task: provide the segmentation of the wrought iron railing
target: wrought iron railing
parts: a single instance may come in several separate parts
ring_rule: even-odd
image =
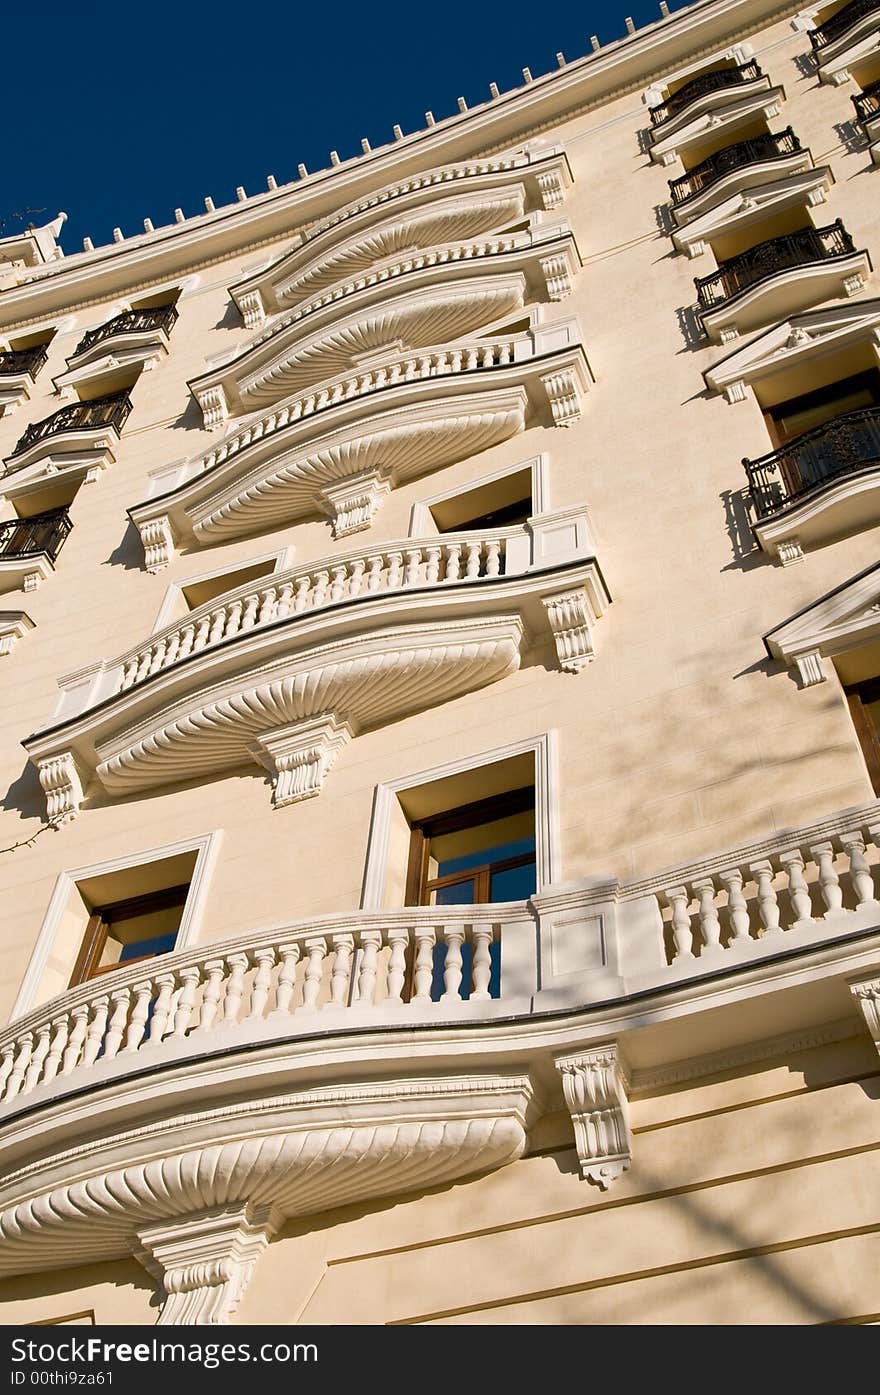
[[[867,87],[861,92],[853,96],[852,100],[855,107],[858,119],[863,125],[880,115],[880,79]]]
[[[654,126],[658,126],[678,114],[694,101],[704,96],[723,89],[736,87],[756,80],[764,75],[758,63],[751,61],[736,67],[724,68],[701,74],[670,95],[665,102],[651,110],[651,119]]]
[[[880,404],[843,414],[786,442],[782,447],[755,460],[743,459],[756,517],[761,519],[785,507],[835,479],[880,464]]]
[[[48,353],[46,346],[42,344],[23,349],[4,351],[0,352],[0,376],[28,374],[33,381],[47,360]]]
[[[880,15],[880,0],[851,0],[851,2],[838,11],[809,34],[810,41],[814,49],[819,49],[839,38],[861,19],[875,11]]]
[[[28,557],[38,554],[46,554],[53,562],[72,528],[71,522],[65,507],[25,519],[16,519],[0,522],[0,558]]]
[[[8,463],[43,439],[69,431],[91,429],[107,426],[112,428],[119,434],[131,410],[132,402],[125,391],[105,397],[70,404],[42,421],[31,424],[18,441],[12,454],[7,461],[7,469],[16,468]]]
[[[85,334],[77,345],[72,358],[76,357],[102,341],[120,334],[160,329],[169,334],[179,316],[175,305],[170,304],[157,307],[125,311],[103,324]]]
[[[686,174],[668,182],[673,204],[678,205],[717,182],[728,173],[759,161],[781,159],[802,149],[800,142],[790,126],[783,131],[775,134],[768,133],[730,145],[708,157]]]
[[[695,278],[699,307],[705,313],[762,281],[789,269],[814,262],[829,260],[854,253],[855,249],[852,239],[839,219],[833,224],[821,229],[809,228],[803,229],[767,240],[722,263],[716,272],[702,278]]]

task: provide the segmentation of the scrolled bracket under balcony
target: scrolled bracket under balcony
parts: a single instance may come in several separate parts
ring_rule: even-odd
[[[64,474],[91,482],[98,478],[102,470],[114,461],[113,450],[133,405],[126,391],[105,397],[73,403],[60,409],[49,417],[28,427],[18,442],[12,454],[4,459],[5,470],[0,485],[7,498],[25,490],[36,480],[48,475]]]
[[[858,250],[839,220],[824,228],[809,228],[770,239],[720,264],[717,272],[696,280],[700,321],[709,338],[716,342],[725,342],[747,331],[824,300],[841,296],[852,297],[864,288],[873,266],[867,249]]]
[[[786,92],[782,86],[772,86],[764,75],[747,86],[719,90],[715,104],[687,111],[680,117],[655,128],[649,152],[651,160],[664,166],[672,165],[679,154],[692,148],[706,147],[707,142],[715,143],[723,133],[729,143],[754,126],[756,119],[773,120],[779,116]]]
[[[53,379],[57,391],[65,395],[84,384],[95,386],[109,385],[113,378],[136,369],[150,370],[169,353],[171,332],[178,317],[177,308],[171,304],[158,307],[127,310],[89,331],[84,335],[67,361],[67,371]]]
[[[222,425],[226,418],[267,406],[293,392],[301,392],[334,375],[350,371],[399,343],[411,351],[464,337],[520,311],[527,302],[562,300],[570,292],[581,261],[574,239],[565,223],[546,228],[533,220],[529,230],[432,247],[429,251],[385,258],[366,273],[330,286],[326,292],[276,317],[238,354],[227,356],[189,383],[209,430]]]
[[[16,350],[0,350],[0,416],[5,417],[11,415],[23,398],[27,399],[30,395],[30,388],[47,359],[47,347],[41,344],[28,348]]]
[[[20,590],[34,591],[52,572],[59,552],[71,530],[72,526],[66,509],[58,509],[41,515],[0,521],[0,593]]]
[[[291,251],[229,288],[248,328],[258,328],[267,317],[314,296],[346,277],[360,277],[377,262],[394,255],[484,236],[519,221],[532,210],[557,211],[573,181],[567,157],[559,146],[510,157],[441,167],[384,188],[368,198],[352,204],[322,220],[293,243]]]
[[[593,377],[574,321],[539,325],[528,334],[478,339],[387,360],[378,367],[331,381],[305,398],[288,399],[270,412],[243,425],[201,456],[153,475],[154,494],[129,512],[141,534],[151,570],[156,570],[171,557],[171,543],[202,546],[303,518],[327,515],[343,535],[368,526],[387,489],[512,437],[531,423],[566,426],[579,418]]]
[[[691,219],[672,233],[672,241],[677,250],[696,259],[714,239],[740,237],[751,227],[759,228],[761,224],[808,208],[824,205],[833,183],[833,175],[829,166],[811,167],[756,186],[750,184],[725,198]]]
[[[791,126],[778,133],[766,133],[735,142],[710,155],[682,176],[669,181],[672,214],[678,227],[683,227],[704,214],[710,209],[746,189],[750,190],[768,183],[775,184],[789,176],[811,169],[814,162],[810,150],[802,147]]]
[[[754,533],[762,549],[785,565],[798,561],[806,550],[880,522],[880,406],[846,413],[796,437],[759,459],[743,461],[749,484]]]
[[[816,71],[821,82],[836,86],[846,83],[850,78],[852,68],[867,58],[875,58],[880,47],[880,2],[876,0],[851,0],[826,20],[809,31]]]
[[[576,673],[593,657],[592,628],[610,602],[583,509],[536,516],[524,527],[411,539],[274,575],[266,586],[244,586],[192,612],[118,660],[100,662],[63,680],[60,703],[49,727],[24,743],[51,802],[52,821],[75,815],[90,775],[115,797],[256,762],[272,773],[276,806],[319,794],[326,772],[355,734],[498,681],[518,669],[523,655],[535,644],[554,642],[560,666]]]

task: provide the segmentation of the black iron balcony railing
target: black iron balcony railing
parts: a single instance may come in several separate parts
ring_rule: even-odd
[[[702,278],[695,278],[699,307],[704,312],[716,308],[745,290],[784,271],[810,263],[828,260],[854,253],[855,249],[852,239],[839,218],[835,223],[822,229],[808,228],[767,240],[722,263],[716,272]]]
[[[783,131],[775,134],[768,133],[730,145],[708,157],[686,174],[668,182],[673,203],[677,206],[688,199],[710,187],[732,171],[761,161],[781,159],[801,150],[801,143],[790,126]]]
[[[880,81],[877,81],[852,97],[858,119],[863,125],[880,115]]]
[[[31,424],[19,440],[9,460],[13,459],[43,439],[69,431],[91,429],[107,426],[113,428],[119,435],[132,407],[132,402],[125,391],[102,398],[70,404],[42,421]]]
[[[757,62],[751,61],[736,67],[724,68],[699,75],[671,94],[663,104],[651,109],[651,120],[655,127],[677,115],[693,102],[704,96],[723,89],[737,87],[754,81],[763,76],[763,72]]]
[[[101,341],[120,334],[157,329],[170,333],[178,317],[178,312],[174,304],[157,307],[126,311],[94,329],[87,332],[79,342],[71,357],[75,358]]]
[[[864,17],[876,11],[880,18],[880,0],[852,0],[809,34],[813,50],[818,50],[839,38]]]
[[[0,522],[0,559],[7,559],[45,554],[54,562],[73,525],[65,507],[26,519],[16,519]]]
[[[48,354],[46,345],[37,345],[29,348],[18,350],[11,350],[0,352],[0,376],[28,374],[33,381],[47,360]]]
[[[786,442],[782,447],[755,460],[743,459],[756,517],[762,519],[836,479],[880,464],[880,404],[841,415]]]

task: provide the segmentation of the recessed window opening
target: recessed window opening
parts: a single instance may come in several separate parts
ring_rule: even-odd
[[[484,483],[474,488],[430,504],[429,511],[439,533],[446,533],[519,524],[524,524],[534,511],[532,493],[532,473],[529,467]]]
[[[844,690],[854,728],[860,745],[874,793],[880,796],[880,641],[862,646],[837,657],[834,662]]]
[[[169,305],[175,305],[181,296],[181,287],[172,287],[163,289],[144,296],[139,296],[130,300],[132,310],[159,308]]]
[[[874,367],[784,400],[766,408],[764,413],[771,439],[777,447],[805,432],[847,413],[880,405],[880,369]]]
[[[769,124],[765,115],[761,111],[747,120],[733,124],[712,136],[708,136],[701,142],[690,144],[679,152],[680,158],[685,172],[691,171],[705,159],[735,143],[767,134],[769,130]]]
[[[183,613],[193,610],[249,582],[272,574],[275,570],[276,563],[273,557],[257,563],[236,568],[218,575],[196,580],[181,587],[181,595],[183,602]]]
[[[56,329],[43,327],[29,332],[12,334],[7,337],[9,348],[14,351],[43,346],[50,344],[55,335]]]
[[[816,227],[806,205],[802,203],[760,219],[723,235],[712,238],[710,243],[713,254],[719,262],[725,261],[775,238]],[[772,265],[766,269],[772,271]]]

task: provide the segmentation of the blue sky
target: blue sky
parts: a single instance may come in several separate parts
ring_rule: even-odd
[[[7,132],[0,185],[0,235],[51,219],[62,208],[70,215],[60,240],[68,253],[79,250],[85,233],[98,245],[110,241],[114,225],[128,235],[142,231],[145,216],[158,226],[171,221],[178,205],[189,215],[202,211],[205,194],[219,206],[232,200],[239,184],[252,194],[263,189],[269,172],[282,183],[294,178],[300,160],[311,170],[327,166],[331,148],[344,158],[359,152],[362,135],[378,146],[390,139],[395,122],[406,132],[423,127],[426,109],[440,119],[455,112],[459,94],[474,106],[487,97],[490,80],[504,90],[520,84],[524,65],[536,76],[554,68],[557,50],[571,59],[587,53],[592,33],[605,43],[623,36],[628,14],[640,26],[660,18],[657,0],[613,0],[609,3],[473,0],[401,6],[358,3],[306,4],[145,0],[139,4],[45,1],[37,7],[15,5],[4,19],[4,106]]]

